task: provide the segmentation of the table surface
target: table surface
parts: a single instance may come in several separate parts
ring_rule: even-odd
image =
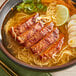
[[[76,65],[72,67],[64,70],[52,73],[53,76],[76,76]]]
[[[53,76],[76,76],[76,65],[72,67],[61,71],[55,72],[52,73]],[[6,0],[0,0],[0,7],[1,5],[1,4]]]

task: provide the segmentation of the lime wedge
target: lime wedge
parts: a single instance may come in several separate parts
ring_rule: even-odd
[[[69,10],[66,6],[62,5],[57,5],[56,10],[57,8],[56,14],[57,26],[60,26],[64,24],[68,21],[69,17]]]

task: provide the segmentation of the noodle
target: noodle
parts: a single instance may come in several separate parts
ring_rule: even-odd
[[[28,15],[22,12],[18,12],[10,19],[9,20],[5,26],[6,39],[8,43],[7,48],[9,49],[13,49],[9,52],[13,52],[11,53],[18,59],[29,64],[33,65],[37,65],[43,67],[44,66],[48,66],[48,67],[52,66],[61,65],[66,63],[75,58],[76,58],[76,53],[75,49],[71,48],[67,45],[67,41],[65,46],[63,49],[62,49],[60,53],[56,54],[55,53],[53,54],[51,59],[46,61],[41,61],[39,57],[35,55],[34,56],[32,52],[31,51],[31,50],[24,48],[26,47],[21,46],[16,42],[15,42],[8,32],[10,28],[10,27],[14,26],[18,26],[16,25],[18,24],[24,19],[30,16],[31,15]],[[56,22],[56,15],[55,17],[56,13],[56,2],[51,2],[48,7],[46,14],[46,17],[50,16],[51,19],[55,22]],[[61,4],[62,4],[66,5],[64,1],[62,0],[58,0],[58,3]],[[73,6],[72,5],[73,9],[73,12],[71,13],[72,15],[74,11],[75,13],[75,10]],[[68,1],[68,5],[71,5],[70,0]],[[48,0],[43,0],[43,1],[47,1]],[[70,9],[70,10],[72,9],[68,6]],[[66,34],[66,32],[63,33]],[[66,42],[67,40],[68,39],[65,40]],[[56,1],[57,1],[57,0],[54,0]],[[50,1],[52,0],[49,0]]]
[[[57,2],[57,4],[60,4],[68,7],[70,12],[70,16],[71,15],[75,14],[76,10],[75,6],[73,5],[76,4],[76,3],[71,0],[53,0],[55,1],[51,0],[42,0],[42,3],[48,3]]]
[[[52,2],[54,3],[50,3],[47,9],[46,16],[50,16],[55,23],[56,23],[56,2]]]

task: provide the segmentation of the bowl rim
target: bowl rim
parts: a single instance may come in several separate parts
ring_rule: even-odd
[[[76,59],[65,64],[57,66],[47,67],[33,66],[27,63],[23,62],[22,61],[17,59],[12,55],[11,55],[5,47],[1,39],[0,46],[1,48],[3,53],[10,59],[14,62],[26,68],[39,71],[57,71],[65,69],[72,66],[76,64]],[[9,9],[9,12],[7,14],[11,11]],[[4,23],[5,18],[3,21]],[[6,2],[6,4],[7,4],[7,3]],[[3,25],[3,24],[2,23],[2,25]]]
[[[4,5],[9,1],[7,0],[5,0],[0,7],[0,9],[2,9]]]

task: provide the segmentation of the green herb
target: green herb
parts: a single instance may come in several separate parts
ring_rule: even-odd
[[[41,3],[41,0],[23,0],[23,4],[22,2],[21,4],[17,6],[17,10],[20,11],[24,11],[26,13],[30,14],[40,11],[46,11],[47,7]]]
[[[37,9],[35,5],[33,4],[25,4],[27,5],[23,8],[25,9],[24,12],[31,14],[32,13],[37,12]]]
[[[17,10],[20,11],[24,9],[25,4],[23,3],[21,3],[21,4],[17,6]]]
[[[23,0],[24,3],[31,3],[35,0]]]
[[[41,3],[41,0],[34,0],[34,3]]]
[[[43,11],[46,12],[47,8],[47,6],[44,6]]]
[[[41,3],[41,0],[23,0],[24,3]]]
[[[22,7],[21,6],[17,6],[17,10],[20,11],[21,11]]]
[[[37,4],[37,7],[39,11],[44,11],[44,13],[47,9],[47,6],[44,6],[44,5],[40,3],[41,4]]]
[[[23,9],[25,5],[25,3],[22,3],[20,5]]]
[[[40,3],[41,4],[37,4],[37,8],[40,10],[42,10],[44,7],[44,5]]]

